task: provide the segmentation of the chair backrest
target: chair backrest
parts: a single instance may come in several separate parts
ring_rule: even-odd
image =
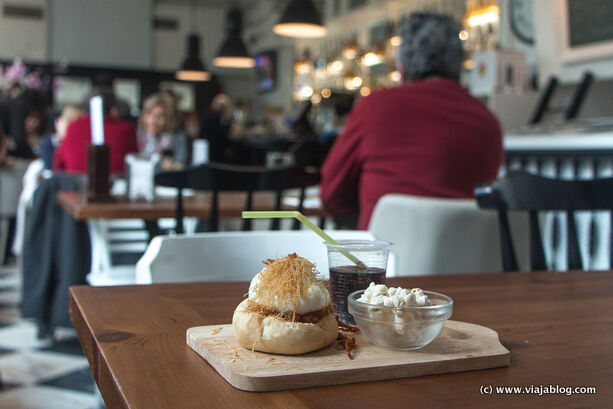
[[[209,231],[214,232],[218,230],[219,212],[218,193],[224,191],[243,191],[247,193],[247,201],[245,210],[252,210],[253,202],[253,193],[259,191],[271,191],[275,193],[275,205],[274,210],[280,210],[282,191],[296,188],[300,189],[298,211],[302,210],[306,187],[318,184],[320,179],[319,173],[311,170],[296,167],[278,168],[270,168],[255,166],[243,166],[215,163],[209,163],[189,169],[180,171],[162,172],[156,175],[155,184],[178,188],[176,213],[177,225],[177,232],[182,233],[183,206],[182,189],[187,188],[212,192],[211,212],[208,222]],[[245,219],[241,230],[252,230],[252,219]],[[279,230],[279,220],[274,218],[271,222],[271,229]],[[294,230],[300,227],[294,224]]]
[[[475,193],[479,206],[486,209],[494,209],[498,210],[501,238],[501,249],[505,272],[518,270],[517,260],[506,211],[523,211],[528,213],[530,221],[530,265],[532,270],[543,270],[547,269],[539,220],[539,212],[548,211],[560,211],[566,213],[567,230],[567,253],[569,269],[582,269],[584,265],[581,256],[574,213],[578,211],[613,210],[613,178],[589,180],[576,180],[572,181],[546,178],[523,171],[512,171],[503,179],[494,181],[476,188]]]
[[[136,266],[136,284],[144,284],[170,282],[212,281],[249,281],[263,267],[262,260],[283,256],[295,252],[315,263],[323,276],[328,276],[328,268],[327,251],[320,238],[310,231],[268,231],[201,233],[193,235],[157,236],[152,240],[145,253]],[[334,238],[340,240],[345,239],[374,240],[375,236],[371,232],[359,231],[327,231]],[[388,265],[388,274],[393,277],[393,260]]]
[[[498,247],[498,233],[496,213],[479,210],[473,199],[459,199],[420,197],[408,195],[390,194],[382,197],[377,203],[370,222],[369,230],[381,240],[387,240],[394,243],[392,247],[396,256],[396,274],[401,275],[428,275],[476,272],[500,272],[502,268]],[[522,220],[516,220],[520,226]]]

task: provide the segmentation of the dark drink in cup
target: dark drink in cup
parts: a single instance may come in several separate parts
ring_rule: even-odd
[[[342,240],[335,244],[324,243],[328,250],[328,258],[330,277],[330,291],[335,312],[343,323],[354,324],[353,317],[347,312],[347,298],[349,294],[355,291],[367,288],[372,281],[378,284],[384,284],[387,267],[388,256],[391,243],[383,241],[357,240]]]
[[[351,324],[355,324],[352,316],[348,313],[347,306],[347,298],[349,294],[355,291],[367,288],[371,282],[378,284],[385,284],[385,269],[375,267],[371,267],[366,270],[360,268],[354,265],[330,267],[330,288],[335,312],[344,323]]]

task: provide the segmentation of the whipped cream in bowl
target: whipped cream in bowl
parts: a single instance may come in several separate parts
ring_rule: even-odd
[[[386,348],[408,350],[421,348],[433,341],[442,329],[445,321],[451,317],[453,302],[449,297],[435,292],[425,291],[419,288],[408,289],[397,287],[388,287],[382,284],[371,283],[368,288],[350,294],[348,298],[348,310],[353,316],[357,325],[370,343]]]

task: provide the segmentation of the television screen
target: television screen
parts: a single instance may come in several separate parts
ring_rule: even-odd
[[[276,51],[267,51],[256,54],[255,58],[256,78],[256,92],[260,93],[273,90],[276,86]]]

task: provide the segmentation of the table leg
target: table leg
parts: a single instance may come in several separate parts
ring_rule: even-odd
[[[110,250],[108,244],[108,230],[105,221],[100,219],[90,219],[87,221],[91,247],[91,269],[88,278],[89,282],[95,281],[95,277],[101,275],[104,271],[108,271],[111,267]]]

